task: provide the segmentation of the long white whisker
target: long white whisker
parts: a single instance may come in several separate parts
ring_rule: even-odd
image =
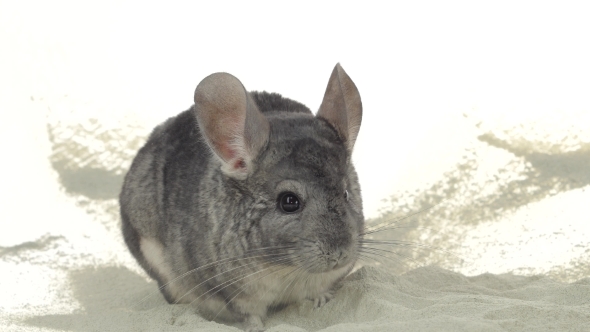
[[[287,285],[279,294],[280,295],[276,298],[279,299],[278,303],[284,298],[283,294],[293,283],[298,277],[300,275],[304,272],[305,265],[301,265],[296,269],[290,272],[281,283],[279,287],[283,285],[283,284],[290,279],[286,278],[290,275],[292,275],[292,279]],[[288,298],[287,296],[286,301]],[[290,292],[289,295],[290,297]]]
[[[263,257],[274,256],[279,254],[270,254],[254,256],[248,256],[251,252],[263,250],[288,249],[293,246],[284,246],[282,247],[269,247],[254,249],[249,251],[245,254],[240,257],[230,257],[222,259],[202,265],[196,268],[190,270],[178,276],[159,287],[156,291],[149,294],[139,301],[136,305],[140,305],[152,296],[153,296],[159,291],[161,292],[164,288],[168,286],[172,283],[177,281],[189,275],[190,274],[202,269],[224,262],[228,263],[244,259],[258,258]]]
[[[390,227],[393,225],[391,224],[396,224],[401,221],[405,220],[414,216],[432,209],[437,206],[438,206],[444,202],[446,202],[447,201],[443,199],[442,201],[424,209],[418,211],[397,219],[390,219],[380,223],[380,224],[368,227],[363,232],[358,235],[361,236],[381,231],[385,227]]]
[[[370,254],[382,257],[384,258],[393,259],[393,257],[388,256],[381,253],[380,254],[381,251],[393,254],[402,258],[404,258],[412,261],[420,266],[420,263],[419,263],[414,259],[405,255],[403,255],[394,251],[381,250],[374,248],[363,248],[362,252],[365,254]],[[403,259],[399,261],[403,262]]]
[[[287,298],[290,298],[291,295],[293,291],[296,287],[297,287],[298,283],[303,279],[298,277],[298,278],[295,279],[297,280],[289,292],[287,296]],[[319,264],[316,260],[316,262],[311,261],[313,262],[308,262],[308,266],[310,267],[307,267],[299,272],[298,276],[303,274],[305,271],[305,270],[314,266],[314,264]],[[308,280],[309,276],[306,278],[306,282]],[[305,266],[304,264],[303,266]]]
[[[231,279],[220,284],[210,289],[206,292],[197,297],[197,298],[190,303],[191,305],[196,301],[200,299],[203,296],[216,289],[224,284],[229,283],[223,287],[218,289],[213,293],[208,296],[205,300],[205,301],[215,295],[222,290],[234,284],[239,281],[249,277],[253,275],[264,271],[274,266],[270,266],[259,271],[257,271],[242,277],[239,276]],[[275,263],[281,261],[287,261],[291,258],[289,257],[285,258],[279,259],[272,262]]]
[[[220,276],[221,275],[228,273],[237,269],[243,268],[247,266],[258,264],[260,263],[256,261],[252,262],[250,262],[240,266],[232,268],[226,271],[217,274],[207,279],[196,285],[175,301],[175,304],[178,304],[182,298],[183,298],[192,292],[200,286],[210,280]],[[243,259],[249,259],[262,257],[271,256],[273,255],[260,255],[262,256],[257,256],[245,258]],[[290,254],[273,254],[276,255],[288,256]]]
[[[443,249],[439,247],[432,246],[425,244],[417,243],[408,241],[396,240],[380,240],[364,239],[360,241],[363,245],[367,244],[374,245],[386,245],[404,247],[408,248],[414,252],[418,252],[414,248],[425,248],[444,253],[452,256],[458,259],[463,262],[463,259],[457,255],[447,250]]]
[[[232,301],[240,294],[245,290],[245,286],[253,282],[261,279],[272,274],[276,273],[285,269],[290,268],[290,266],[285,266],[285,267],[278,269],[280,270],[272,271],[261,277],[249,281],[237,289],[242,289],[228,301],[226,303],[217,313],[214,317],[213,320],[226,308],[228,304]],[[252,275],[263,271],[272,268],[270,267],[269,267],[262,270],[251,274],[246,277],[248,277]],[[236,292],[234,291],[230,296],[234,294]]]

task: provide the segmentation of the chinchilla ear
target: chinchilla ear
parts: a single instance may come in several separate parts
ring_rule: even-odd
[[[330,77],[322,103],[318,111],[316,116],[325,119],[334,127],[345,142],[349,151],[352,152],[360,128],[362,117],[362,104],[359,92],[356,86],[344,70],[339,63],[335,67]]]
[[[236,77],[226,73],[215,73],[202,80],[196,88],[194,97],[196,117],[201,131],[210,148],[222,162],[222,171],[229,176],[239,179],[245,179],[251,173],[254,166],[253,161],[260,151],[267,144],[269,133],[269,124],[241,83]]]

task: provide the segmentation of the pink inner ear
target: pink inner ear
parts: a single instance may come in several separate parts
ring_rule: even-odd
[[[219,154],[222,159],[226,161],[232,160],[236,155],[236,151],[228,144],[223,143],[219,143],[217,144],[213,144],[218,147],[217,148]]]
[[[226,144],[217,144],[218,151],[223,160],[227,162],[231,162],[232,168],[236,170],[246,170],[247,166],[244,158],[239,157],[237,151],[230,146],[232,145]]]
[[[246,164],[243,158],[239,158],[234,162],[233,167],[235,169],[246,169]]]

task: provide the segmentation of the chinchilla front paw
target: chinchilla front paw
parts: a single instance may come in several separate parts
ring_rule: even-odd
[[[264,325],[260,316],[252,315],[251,315],[246,318],[245,323],[245,331],[248,332],[262,332],[266,329],[264,329]]]
[[[322,307],[334,297],[334,294],[331,292],[333,291],[328,291],[324,293],[313,299],[312,299],[314,302],[314,309],[317,309]]]

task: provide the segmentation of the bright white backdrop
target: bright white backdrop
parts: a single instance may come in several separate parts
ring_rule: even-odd
[[[217,71],[229,72],[240,78],[248,89],[274,91],[304,103],[314,110],[318,108],[329,73],[336,62],[341,62],[361,90],[365,112],[355,159],[362,177],[367,214],[374,217],[380,201],[395,190],[408,189],[427,178],[440,176],[430,165],[443,163],[449,166],[464,137],[448,124],[465,113],[475,123],[479,121],[508,126],[566,114],[588,112],[590,84],[590,51],[585,42],[589,37],[588,8],[570,3],[522,2],[517,3],[429,2],[354,3],[302,2],[280,5],[273,2],[132,2],[2,2],[2,93],[7,97],[68,98],[101,106],[108,112],[138,114],[150,126],[190,106],[195,86],[204,76]],[[16,116],[5,111],[3,116]]]

